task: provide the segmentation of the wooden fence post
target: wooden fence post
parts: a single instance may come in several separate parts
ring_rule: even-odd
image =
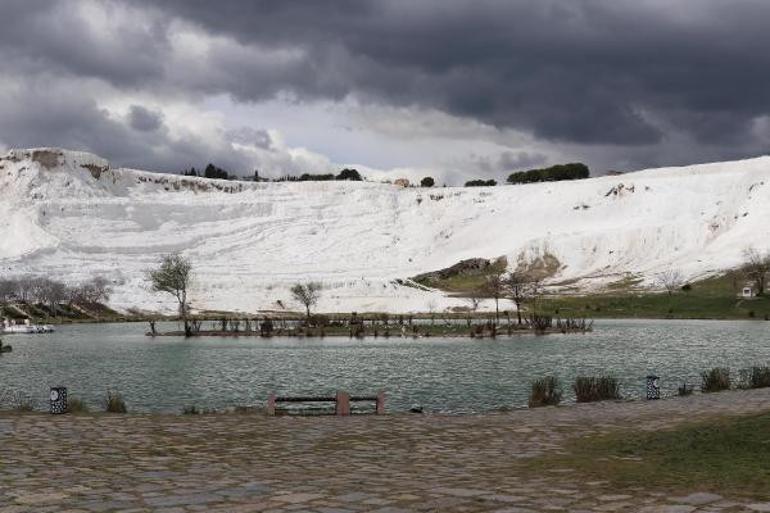
[[[385,393],[384,391],[380,391],[377,395],[376,406],[376,414],[380,415],[385,414]]]
[[[270,393],[268,397],[267,404],[267,410],[266,412],[268,416],[275,416],[276,404],[276,396],[274,393]]]

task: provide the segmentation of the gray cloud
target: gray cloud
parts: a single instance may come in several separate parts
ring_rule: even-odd
[[[212,142],[190,135],[175,139],[160,127],[160,115],[138,106],[132,106],[127,122],[99,107],[77,82],[60,82],[53,86],[47,81],[29,83],[9,101],[0,102],[0,132],[4,144],[11,147],[57,146],[72,149],[91,151],[107,158],[114,164],[174,172],[211,161],[234,171],[249,171],[252,158],[233,149],[230,145],[218,141]]]
[[[248,127],[243,127],[228,131],[227,138],[234,143],[249,145],[265,150],[269,150],[273,149],[273,143],[271,135],[265,130]]]
[[[756,118],[770,114],[770,33],[764,26],[770,15],[770,3],[763,0],[576,0],[568,2],[545,0],[514,2],[499,0],[346,0],[335,2],[264,0],[180,0],[123,2],[116,0],[100,2],[105,19],[96,19],[74,2],[11,0],[4,2],[4,19],[15,20],[0,31],[0,54],[7,73],[25,81],[27,109],[17,109],[3,98],[0,105],[0,142],[7,144],[53,144],[83,146],[134,165],[178,168],[220,158],[233,166],[248,166],[250,156],[232,151],[229,142],[247,143],[268,151],[273,144],[266,130],[230,131],[216,144],[189,136],[171,138],[161,113],[148,110],[138,99],[125,122],[109,116],[89,99],[89,87],[78,88],[77,82],[97,81],[129,95],[199,99],[224,94],[240,102],[260,102],[284,94],[299,102],[319,100],[339,101],[350,96],[364,103],[377,103],[414,109],[435,109],[460,118],[530,134],[539,143],[555,145],[598,166],[627,168],[682,163],[757,154],[768,150],[766,131],[755,131]],[[543,164],[548,157],[536,150],[482,158],[476,167],[494,172]],[[172,35],[181,22],[213,37],[205,51],[180,56]],[[54,104],[45,88],[34,86],[42,78],[66,82]]]
[[[129,124],[134,130],[146,132],[152,132],[160,129],[163,125],[163,117],[162,113],[156,111],[152,111],[140,105],[131,105],[129,113]]]
[[[487,175],[494,175],[517,170],[528,169],[543,165],[548,161],[548,157],[543,154],[524,151],[515,151],[507,150],[494,157],[478,156],[473,159],[478,169],[483,173]]]

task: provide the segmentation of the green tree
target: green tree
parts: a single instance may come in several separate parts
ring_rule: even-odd
[[[190,260],[177,253],[163,256],[157,269],[147,271],[147,277],[151,284],[152,290],[156,292],[165,292],[174,296],[178,303],[178,307],[179,315],[184,324],[185,336],[191,336],[191,329],[188,317],[189,311],[188,296],[188,292],[192,279],[192,265]]]
[[[432,177],[428,176],[427,176],[423,178],[422,178],[420,182],[421,187],[432,187],[435,185],[435,181]]]
[[[552,166],[547,168],[533,169],[525,171],[515,172],[509,175],[507,182],[511,184],[519,184],[540,182],[570,180],[583,179],[590,177],[590,170],[585,164],[579,163],[570,163]]]
[[[336,179],[341,180],[362,181],[363,179],[359,173],[356,169],[349,168],[345,168],[337,175]]]

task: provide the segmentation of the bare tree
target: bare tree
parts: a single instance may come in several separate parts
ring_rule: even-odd
[[[667,291],[668,295],[671,296],[680,289],[684,282],[683,276],[681,272],[674,269],[667,269],[656,276],[656,283]]]
[[[68,301],[72,304],[83,304],[106,303],[109,299],[112,293],[112,288],[109,281],[100,275],[85,282],[68,288]]]
[[[437,303],[435,299],[430,299],[426,304],[428,310],[430,314],[431,320],[431,324],[434,324],[435,320],[435,312],[437,308]]]
[[[112,291],[109,280],[102,276],[97,276],[86,282],[83,286],[86,300],[91,303],[102,303],[108,301]]]
[[[472,312],[476,312],[478,309],[482,300],[480,297],[476,296],[469,296],[464,298],[464,299],[468,304],[471,311]]]
[[[765,290],[766,276],[770,270],[770,254],[761,252],[752,247],[748,247],[744,252],[744,256],[745,262],[742,267],[742,270],[746,276],[754,282],[757,289],[757,296],[764,295]]]
[[[58,312],[58,302],[66,300],[68,293],[68,288],[64,283],[46,278],[39,278],[35,280],[35,292],[37,301],[46,305],[51,313],[56,316]]]
[[[315,306],[320,298],[322,286],[319,282],[309,282],[304,284],[298,283],[291,287],[290,291],[294,300],[295,300],[302,304],[306,309],[307,318],[309,319],[311,315],[311,308]]]
[[[532,274],[522,270],[517,270],[508,274],[503,281],[503,295],[513,302],[516,305],[518,325],[522,325],[522,308],[525,304],[536,300],[540,293],[540,283]]]
[[[7,302],[14,298],[16,294],[18,286],[17,284],[17,280],[11,279],[2,279],[0,282],[0,302]]]
[[[178,303],[179,314],[184,323],[185,335],[191,337],[191,331],[188,319],[189,308],[187,296],[192,279],[192,265],[190,260],[178,254],[171,254],[163,257],[157,269],[147,271],[147,278],[151,283],[152,290],[156,292],[165,292],[174,296]]]
[[[15,294],[16,298],[23,302],[29,301],[33,299],[34,289],[35,282],[32,276],[25,275],[20,277],[16,282],[16,290]]]
[[[505,291],[504,272],[496,272],[488,276],[480,288],[480,292],[485,296],[493,298],[495,302],[495,313],[496,324],[499,324],[499,301],[503,296]]]

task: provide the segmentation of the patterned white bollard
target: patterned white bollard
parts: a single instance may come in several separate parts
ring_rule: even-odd
[[[61,414],[66,413],[68,408],[67,399],[67,387],[51,387],[50,392],[50,414]]]
[[[646,394],[647,400],[655,400],[660,399],[660,387],[659,383],[660,377],[653,375],[648,375],[646,379]]]

